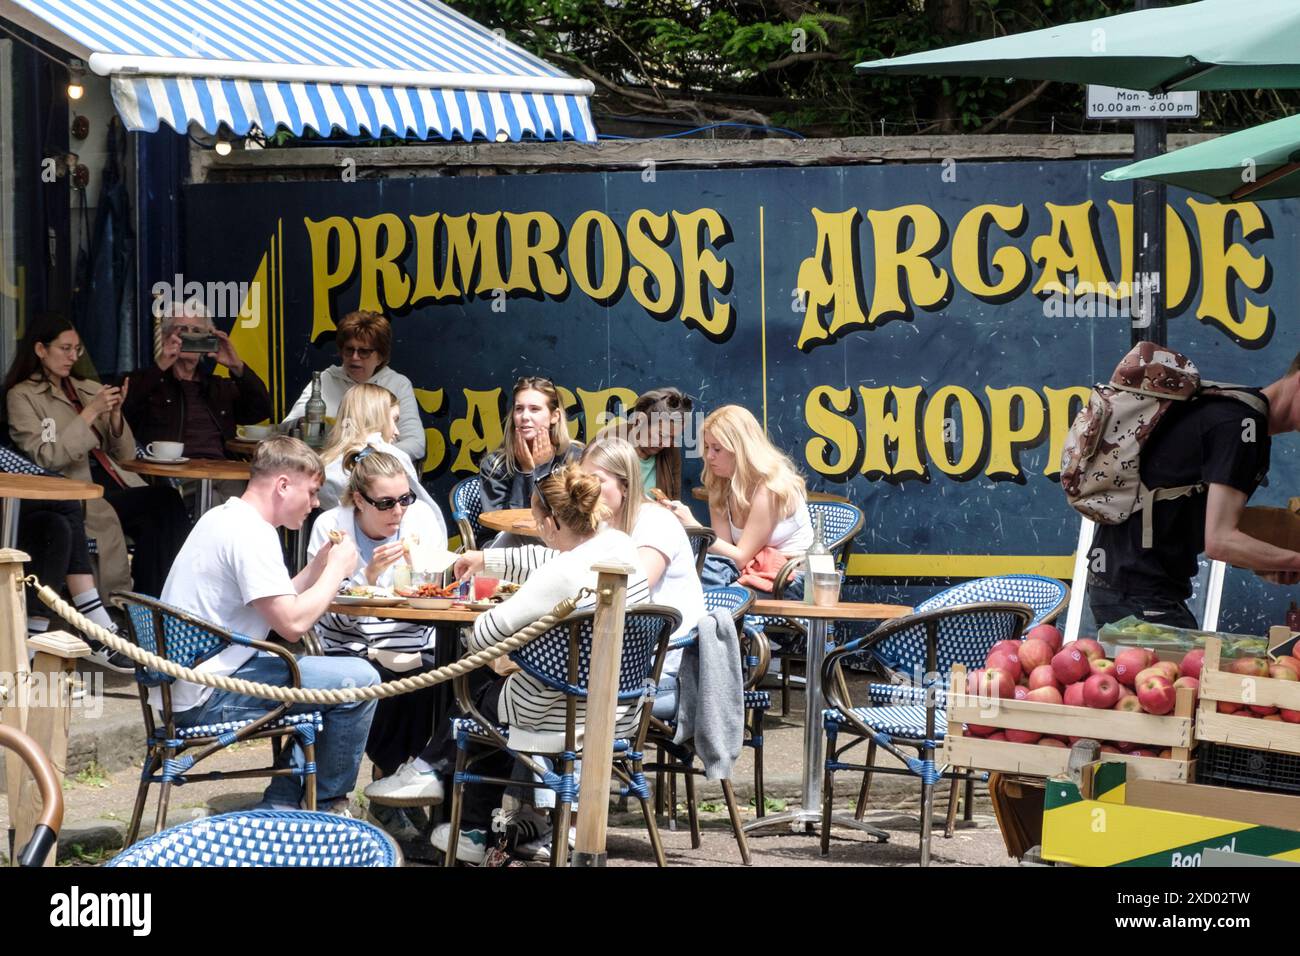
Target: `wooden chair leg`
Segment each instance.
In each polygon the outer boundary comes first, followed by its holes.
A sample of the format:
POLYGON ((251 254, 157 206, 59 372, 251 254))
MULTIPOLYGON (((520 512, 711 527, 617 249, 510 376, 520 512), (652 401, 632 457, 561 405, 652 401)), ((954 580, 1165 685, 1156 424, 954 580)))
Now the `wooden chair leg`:
POLYGON ((696 804, 695 775, 688 766, 684 776, 687 803, 688 819, 691 835, 691 849, 699 849, 701 842, 698 817, 698 808, 696 804))
POLYGON ((138 839, 143 813, 147 799, 149 786, 151 785, 150 777, 155 773, 161 762, 152 751, 146 758, 126 838, 126 846, 132 846, 138 839))
POLYGON ((930 843, 932 827, 934 788, 932 784, 923 781, 921 797, 920 858, 920 867, 928 867, 930 863, 930 843))
MULTIPOLYGON (((312 811, 317 810, 317 776, 314 770, 304 775, 304 797, 305 809, 312 811)), ((314 766, 316 761, 316 752, 314 743, 307 743, 303 747, 305 761, 307 765, 314 766)))
POLYGON ((785 717, 789 715, 790 711, 790 687, 789 656, 782 656, 780 660, 781 695, 782 705, 782 716, 785 717))
POLYGON ((756 815, 762 818, 765 814, 764 755, 763 732, 763 709, 754 709, 753 716, 751 739, 754 743, 754 786, 756 815))
POLYGON ((822 856, 828 856, 833 812, 834 776, 833 771, 828 767, 824 769, 822 814, 820 840, 820 852, 822 856))
POLYGON ((669 830, 674 833, 677 829, 677 774, 674 768, 669 771, 669 793, 668 797, 669 807, 668 815, 669 825, 669 830))
MULTIPOLYGON (((658 867, 666 867, 666 859, 662 842, 650 803, 646 799, 638 798, 646 824, 652 847, 658 867)), ((566 844, 567 849, 567 837, 566 844)))
POLYGON ((155 822, 154 834, 162 833, 166 826, 166 820, 170 794, 172 786, 170 782, 164 781, 160 786, 160 797, 155 822))
MULTIPOLYGON (((662 816, 664 809, 664 796, 665 774, 663 769, 656 770, 654 793, 654 810, 657 817, 662 816)), ((656 762, 661 768, 665 761, 665 752, 661 745, 657 750, 657 757, 656 762)))
POLYGON ((737 805, 733 787, 729 777, 720 781, 733 830, 740 852, 743 864, 747 866, 751 865, 751 860, 738 805, 737 805))
POLYGON ((861 821, 866 809, 870 786, 873 774, 873 770, 877 747, 877 743, 873 740, 869 743, 866 764, 868 768, 864 773, 855 810, 855 819, 861 821))
POLYGON ((967 822, 973 821, 974 777, 972 772, 968 771, 965 776, 963 803, 963 820, 967 822))
POLYGON ((554 839, 553 843, 552 858, 556 867, 566 867, 568 863, 569 844, 568 839, 568 832, 570 825, 572 807, 570 802, 566 800, 560 802, 558 809, 558 822, 553 833, 554 839))
POLYGON ((458 747, 450 812, 448 844, 444 860, 444 867, 454 867, 456 860, 460 831, 460 827, 463 804, 463 795, 464 785, 460 778, 465 770, 467 759, 467 751, 458 747))

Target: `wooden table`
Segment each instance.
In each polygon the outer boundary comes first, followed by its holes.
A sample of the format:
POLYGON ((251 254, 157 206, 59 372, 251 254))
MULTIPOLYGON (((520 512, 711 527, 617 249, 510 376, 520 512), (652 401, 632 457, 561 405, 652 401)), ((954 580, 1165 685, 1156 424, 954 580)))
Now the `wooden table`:
POLYGON ((199 481, 198 515, 205 514, 212 506, 212 482, 216 480, 238 480, 247 481, 250 475, 250 466, 248 462, 223 459, 192 459, 184 463, 166 464, 138 459, 117 463, 121 469, 139 474, 199 481))
MULTIPOLYGON (((876 621, 896 619, 912 613, 913 607, 895 605, 842 602, 828 606, 811 605, 800 600, 755 600, 748 613, 752 615, 788 618, 805 621, 807 626, 805 705, 804 762, 802 782, 802 805, 777 814, 756 819, 745 826, 747 831, 788 823, 795 832, 812 833, 812 823, 820 821, 824 767, 824 739, 821 715, 824 705, 821 687, 823 661, 825 657, 828 622, 832 620, 847 621, 876 621)), ((855 819, 850 815, 835 815, 835 822, 885 838, 884 832, 855 819)))
POLYGON ((21 500, 84 500, 101 498, 104 490, 99 484, 58 477, 2 473, 0 477, 0 499, 4 499, 0 520, 0 548, 16 549, 17 544, 20 504, 21 500))
POLYGON ((251 459, 257 448, 261 440, 234 438, 225 442, 225 449, 232 454, 251 459))
POLYGON ((510 533, 525 537, 539 537, 531 509, 505 509, 480 513, 478 520, 481 525, 492 530, 510 533))

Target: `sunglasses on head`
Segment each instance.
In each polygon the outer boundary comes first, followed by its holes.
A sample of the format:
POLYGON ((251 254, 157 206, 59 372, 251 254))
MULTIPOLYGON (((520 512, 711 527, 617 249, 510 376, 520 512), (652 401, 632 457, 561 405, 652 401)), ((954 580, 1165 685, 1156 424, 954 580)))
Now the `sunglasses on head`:
POLYGON ((362 498, 379 511, 383 512, 391 510, 399 504, 405 508, 410 506, 416 501, 416 496, 413 492, 409 492, 396 498, 387 497, 376 500, 371 498, 364 492, 360 492, 362 498))
POLYGON ((648 413, 659 406, 664 406, 673 411, 681 410, 690 411, 693 407, 693 400, 688 395, 679 395, 674 392, 669 394, 646 401, 639 405, 635 410, 642 413, 648 413))

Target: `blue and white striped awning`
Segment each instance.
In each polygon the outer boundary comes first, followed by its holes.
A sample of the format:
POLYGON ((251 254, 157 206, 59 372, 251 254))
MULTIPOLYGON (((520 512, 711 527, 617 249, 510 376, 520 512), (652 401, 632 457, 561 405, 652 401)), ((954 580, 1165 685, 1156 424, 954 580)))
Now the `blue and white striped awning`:
POLYGON ((112 96, 127 129, 154 132, 162 122, 181 132, 193 124, 214 135, 222 125, 240 136, 254 126, 270 133, 280 126, 298 135, 309 128, 325 136, 336 129, 355 135, 454 139, 596 141, 587 99, 594 87, 587 81, 574 79, 436 0, 0 0, 0 14, 87 61, 92 72, 112 78, 112 96))

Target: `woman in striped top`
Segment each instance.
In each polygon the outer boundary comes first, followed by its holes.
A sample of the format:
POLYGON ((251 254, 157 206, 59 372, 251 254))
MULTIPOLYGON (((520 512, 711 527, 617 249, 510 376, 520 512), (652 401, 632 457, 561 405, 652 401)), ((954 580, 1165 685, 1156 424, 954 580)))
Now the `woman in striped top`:
MULTIPOLYGON (((313 558, 336 530, 355 540, 359 558, 353 575, 342 584, 392 587, 395 569, 404 556, 403 540, 415 536, 426 542, 446 542, 439 516, 412 491, 406 462, 368 445, 348 454, 343 461, 348 483, 342 495, 344 503, 322 514, 313 527, 308 553, 313 558)), ((434 667, 435 628, 418 623, 327 613, 316 624, 315 631, 328 655, 352 655, 367 659, 385 682, 414 675, 434 667)), ((391 774, 424 747, 434 715, 435 688, 378 701, 365 752, 383 774, 391 774)))

